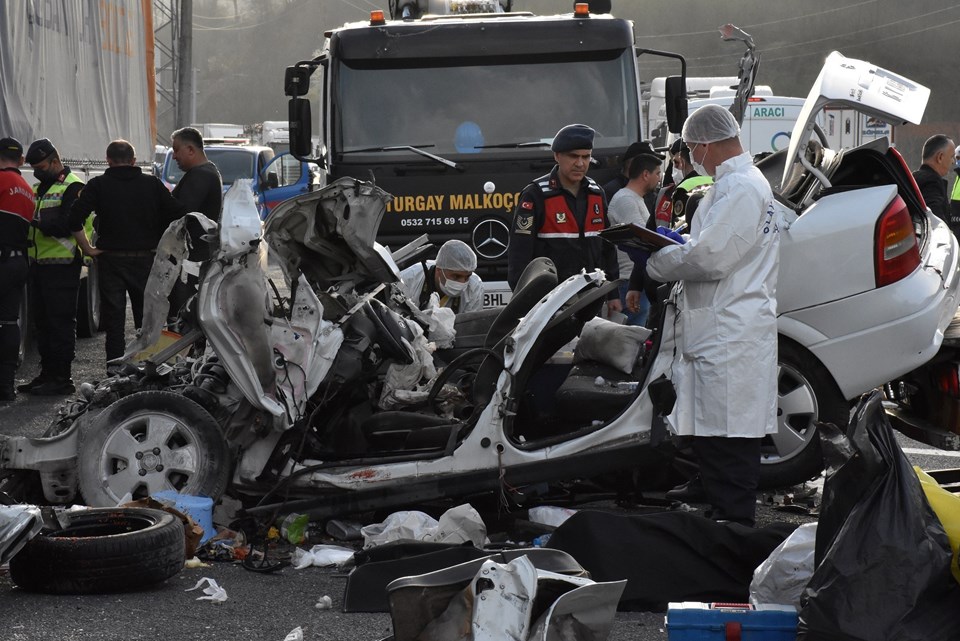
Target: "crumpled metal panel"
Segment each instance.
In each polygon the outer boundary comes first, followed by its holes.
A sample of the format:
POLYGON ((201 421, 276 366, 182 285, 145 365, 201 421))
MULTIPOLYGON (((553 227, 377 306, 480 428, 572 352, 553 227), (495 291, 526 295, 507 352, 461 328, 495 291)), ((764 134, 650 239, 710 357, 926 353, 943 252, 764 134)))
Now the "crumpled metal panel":
POLYGON ((325 291, 343 281, 356 280, 371 282, 393 283, 399 279, 396 267, 384 252, 378 251, 375 240, 381 219, 392 196, 373 184, 342 177, 321 190, 298 196, 282 203, 275 208, 265 223, 264 237, 279 262, 289 282, 295 282, 301 272, 317 291, 325 291))

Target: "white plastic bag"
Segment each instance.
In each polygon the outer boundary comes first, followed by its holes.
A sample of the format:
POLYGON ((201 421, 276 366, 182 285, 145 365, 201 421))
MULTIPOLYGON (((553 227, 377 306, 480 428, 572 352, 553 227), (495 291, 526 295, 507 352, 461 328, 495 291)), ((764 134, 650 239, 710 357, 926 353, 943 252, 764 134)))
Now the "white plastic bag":
POLYGON ((528 517, 531 522, 549 526, 558 527, 570 517, 578 511, 574 509, 552 506, 537 506, 529 509, 528 513, 528 517))
POLYGON ((218 584, 216 580, 208 577, 202 577, 193 588, 186 589, 185 591, 192 591, 200 588, 205 582, 208 586, 203 589, 204 596, 199 597, 195 600, 207 600, 218 604, 226 601, 228 597, 225 589, 218 584))
POLYGON ((801 593, 813 574, 817 523, 807 523, 799 527, 772 552, 765 561, 756 568, 750 586, 750 603, 755 606, 764 605, 791 605, 799 611, 801 593))
POLYGON ((482 547, 487 543, 486 528, 479 514, 468 504, 462 504, 448 510, 441 516, 439 521, 422 512, 416 511, 402 511, 391 514, 381 523, 364 526, 361 530, 364 540, 364 549, 399 540, 418 541, 430 541, 452 543, 472 542, 476 547, 482 547))
POLYGON ((302 569, 312 566, 322 567, 331 566, 342 566, 353 558, 354 550, 340 546, 320 544, 313 546, 309 551, 298 548, 294 550, 290 564, 296 569, 302 569))

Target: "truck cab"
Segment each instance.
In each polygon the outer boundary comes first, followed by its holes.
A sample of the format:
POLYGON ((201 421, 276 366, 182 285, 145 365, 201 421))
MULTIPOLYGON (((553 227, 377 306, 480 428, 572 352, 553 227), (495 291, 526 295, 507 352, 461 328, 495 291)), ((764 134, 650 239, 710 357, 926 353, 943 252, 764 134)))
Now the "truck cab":
MULTIPOLYGON (((203 146, 206 157, 218 167, 222 178, 224 194, 236 179, 251 179, 256 203, 262 220, 266 218, 275 206, 286 199, 310 191, 312 184, 312 174, 308 164, 298 160, 288 153, 277 154, 271 147, 231 143, 223 141, 211 141, 203 146)), ((183 176, 183 172, 173 160, 172 149, 167 151, 160 177, 171 191, 183 176)))
POLYGON ((633 23, 604 14, 590 14, 583 5, 577 13, 549 16, 507 10, 503 3, 492 2, 488 13, 425 15, 387 20, 381 12, 373 12, 370 21, 347 24, 328 33, 320 57, 287 69, 286 91, 291 97, 291 148, 303 158, 310 153, 311 117, 308 95, 311 73, 320 72, 314 89, 321 102, 319 123, 321 159, 330 181, 343 177, 371 180, 393 196, 379 229, 378 242, 395 249, 426 233, 436 246, 454 237, 470 244, 478 256, 478 273, 484 281, 488 305, 505 304, 511 294, 506 284, 508 248, 513 211, 522 188, 555 166, 550 146, 555 133, 566 124, 583 123, 597 130, 590 176, 602 185, 619 173, 623 151, 643 136, 633 23))

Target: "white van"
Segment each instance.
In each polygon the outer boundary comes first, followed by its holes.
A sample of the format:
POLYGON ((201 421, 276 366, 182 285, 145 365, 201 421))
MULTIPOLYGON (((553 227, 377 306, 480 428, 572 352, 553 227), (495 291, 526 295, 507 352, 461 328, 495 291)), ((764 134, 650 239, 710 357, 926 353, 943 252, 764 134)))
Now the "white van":
MULTIPOLYGON (((803 98, 766 95, 754 95, 749 101, 741 127, 741 141, 745 150, 754 155, 767 152, 771 153, 785 148, 789 145, 790 135, 804 102, 803 98)), ((689 104, 689 112, 693 113, 696 109, 707 104, 717 104, 729 109, 733 99, 733 94, 705 99, 691 100, 689 104)), ((817 123, 823 126, 823 113, 817 116, 817 123)), ((678 137, 672 133, 669 138, 669 144, 678 137)))
MULTIPOLYGON (((656 77, 651 82, 649 92, 644 95, 644 119, 647 135, 655 147, 663 148, 669 144, 665 113, 666 77, 656 77)), ((692 112, 693 106, 699 99, 716 98, 727 96, 734 97, 739 81, 737 76, 719 76, 717 77, 687 77, 686 82, 687 96, 692 112)), ((770 86, 757 84, 754 88, 754 96, 772 96, 773 92, 770 86)))

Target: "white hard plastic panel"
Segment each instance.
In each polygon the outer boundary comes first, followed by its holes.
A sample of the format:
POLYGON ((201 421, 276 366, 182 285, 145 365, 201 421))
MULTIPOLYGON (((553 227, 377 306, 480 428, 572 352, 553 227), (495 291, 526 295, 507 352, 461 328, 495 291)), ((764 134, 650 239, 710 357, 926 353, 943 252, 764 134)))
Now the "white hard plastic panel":
POLYGON ((276 417, 284 414, 284 407, 266 393, 268 389, 272 394, 276 379, 269 330, 264 320, 266 313, 266 287, 259 262, 252 257, 242 263, 232 262, 225 267, 219 262, 212 263, 198 293, 198 312, 201 328, 232 380, 242 391, 246 399, 255 407, 265 410, 276 417))
POLYGON ((224 195, 220 226, 220 244, 217 253, 222 260, 250 252, 261 237, 262 225, 253 192, 252 180, 247 179, 237 179, 224 195))
POLYGON ((831 105, 853 108, 865 114, 893 124, 920 123, 930 94, 929 89, 904 77, 867 62, 845 57, 833 51, 827 58, 821 71, 810 91, 792 132, 781 184, 785 184, 800 150, 805 148, 813 130, 813 122, 824 106, 831 105))
POLYGON ((898 189, 893 184, 829 195, 816 202, 786 229, 781 230, 780 263, 777 290, 777 308, 779 314, 822 304, 875 289, 874 238, 877 219, 896 195, 898 189))
POLYGON ((828 55, 820 81, 820 95, 834 103, 841 103, 893 124, 920 123, 930 95, 930 89, 905 77, 865 61, 844 57, 836 51, 828 55))

